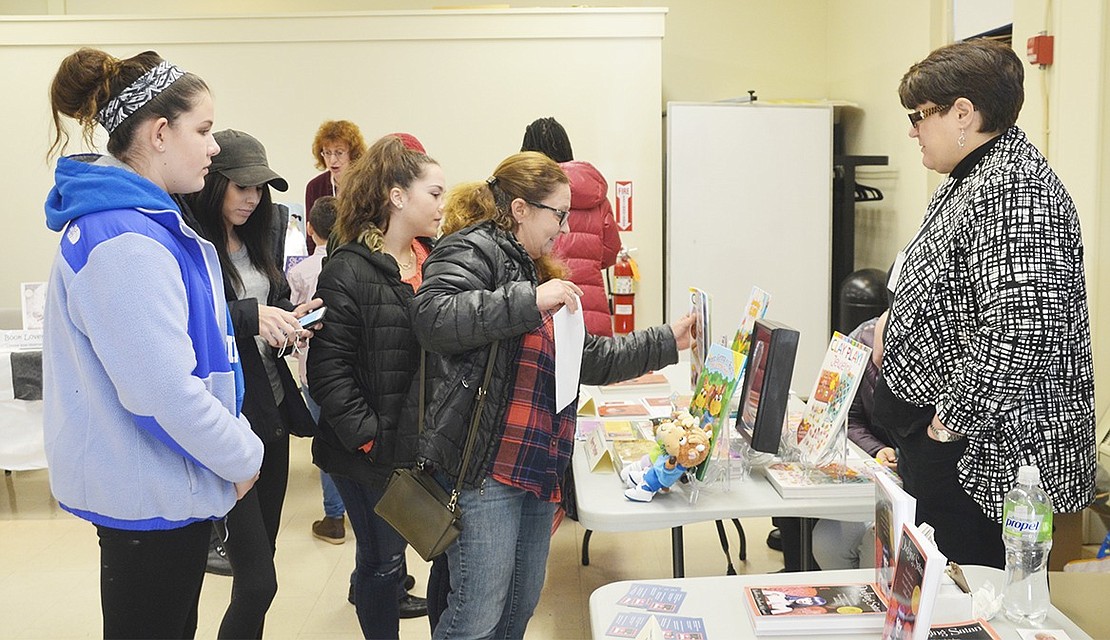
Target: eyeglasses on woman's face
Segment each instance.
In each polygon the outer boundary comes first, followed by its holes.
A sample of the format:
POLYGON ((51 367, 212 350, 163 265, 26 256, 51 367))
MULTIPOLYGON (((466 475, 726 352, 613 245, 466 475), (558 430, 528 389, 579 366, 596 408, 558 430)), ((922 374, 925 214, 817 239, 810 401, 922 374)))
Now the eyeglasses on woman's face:
POLYGON ((944 111, 949 108, 949 105, 935 105, 935 106, 913 112, 908 114, 909 120, 914 129, 917 129, 919 123, 926 118, 930 116, 944 111))
POLYGON ((324 149, 320 154, 324 160, 328 160, 334 158, 337 160, 341 160, 348 155, 348 151, 343 149, 329 150, 331 149, 324 149))
POLYGON ((557 216, 560 227, 564 225, 569 214, 569 211, 560 209, 541 203, 528 200, 524 201, 531 206, 547 210, 552 212, 557 216))

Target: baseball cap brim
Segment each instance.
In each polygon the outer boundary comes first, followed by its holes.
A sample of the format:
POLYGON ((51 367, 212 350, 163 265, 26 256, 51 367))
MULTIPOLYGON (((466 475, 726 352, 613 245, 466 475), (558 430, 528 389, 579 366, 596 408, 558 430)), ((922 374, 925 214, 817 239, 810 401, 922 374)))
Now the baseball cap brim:
POLYGON ((288 190, 288 185, 287 181, 265 165, 248 166, 222 169, 218 169, 228 180, 243 187, 268 184, 279 191, 284 192, 288 190))

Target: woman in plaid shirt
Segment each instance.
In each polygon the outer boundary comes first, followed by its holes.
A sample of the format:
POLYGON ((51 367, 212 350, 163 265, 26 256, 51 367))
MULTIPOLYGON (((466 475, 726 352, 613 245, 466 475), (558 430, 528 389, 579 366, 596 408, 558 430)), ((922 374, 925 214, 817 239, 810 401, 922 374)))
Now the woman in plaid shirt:
POLYGON ((1092 499, 1095 459, 1093 371, 1080 230, 1076 208, 1062 183, 1015 123, 1023 101, 1023 67, 1010 46, 982 39, 943 46, 909 69, 898 88, 901 101, 911 112, 909 136, 920 144, 924 166, 949 176, 935 191, 919 231, 897 257, 887 286, 893 295, 881 377, 876 389, 876 415, 898 441, 904 486, 917 498, 917 520, 934 525, 939 549, 956 562, 1004 567, 1000 520, 1004 495, 1014 484, 1019 465, 1035 464, 1058 513, 1082 510, 1092 499))
MULTIPOLYGON (((552 315, 564 306, 579 314, 579 288, 565 278, 566 269, 550 255, 556 238, 566 233, 571 194, 568 178, 556 163, 536 151, 507 157, 487 181, 456 186, 447 196, 442 237, 425 264, 423 281, 412 304, 413 329, 428 354, 427 398, 419 461, 435 469, 445 486, 453 486, 458 475, 475 396, 496 340, 494 367, 459 501, 463 516, 462 535, 447 552, 451 592, 434 633, 433 638, 521 638, 536 606, 543 585, 553 516, 561 497, 561 480, 570 462, 577 403, 555 407, 555 349, 552 315)), ((677 361, 678 351, 689 347, 692 318, 686 317, 668 326, 654 327, 618 338, 586 335, 582 350, 581 383, 600 385, 631 378, 677 361)))

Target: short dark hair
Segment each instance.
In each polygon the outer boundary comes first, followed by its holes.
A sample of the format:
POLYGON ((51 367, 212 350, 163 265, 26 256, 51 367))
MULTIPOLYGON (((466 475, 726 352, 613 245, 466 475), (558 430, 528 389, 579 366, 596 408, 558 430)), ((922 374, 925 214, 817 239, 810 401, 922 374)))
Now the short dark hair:
POLYGON ((337 198, 330 196, 322 196, 317 199, 312 206, 309 215, 309 221, 314 232, 323 239, 329 239, 337 214, 337 198))
POLYGON ((902 105, 908 109, 914 109, 928 101, 940 106, 951 106, 960 96, 969 99, 982 114, 981 132, 1003 132, 1015 123, 1024 101, 1024 70, 1021 60, 1009 45, 982 37, 940 47, 909 69, 901 80, 898 91, 902 105))
POLYGON ((573 152, 569 138, 563 126, 553 117, 538 118, 527 126, 522 143, 521 152, 533 151, 542 153, 558 163, 567 162, 573 160, 573 152))

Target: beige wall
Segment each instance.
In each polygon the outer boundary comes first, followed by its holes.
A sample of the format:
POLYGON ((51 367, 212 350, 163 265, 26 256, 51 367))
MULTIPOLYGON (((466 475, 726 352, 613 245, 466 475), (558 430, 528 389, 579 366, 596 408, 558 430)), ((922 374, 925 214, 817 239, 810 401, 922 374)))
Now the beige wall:
MULTIPOLYGON (((247 130, 267 144, 271 165, 289 181, 291 190, 277 199, 303 203, 304 184, 316 174, 309 146, 317 126, 325 119, 347 118, 359 123, 368 140, 393 131, 413 131, 443 166, 450 183, 485 179, 501 159, 518 150, 526 123, 554 112, 575 135, 579 154, 595 163, 610 180, 632 180, 635 190, 636 227, 624 238, 631 246, 658 247, 662 244, 661 130, 659 124, 661 49, 665 9, 541 9, 500 12, 414 12, 187 18, 52 17, 0 19, 0 83, 19 98, 10 100, 0 130, 8 148, 26 150, 0 158, 0 174, 12 182, 6 191, 12 241, 0 278, 0 307, 18 306, 17 283, 45 279, 57 240, 42 223, 42 201, 51 184, 51 166, 44 157, 51 127, 46 90, 60 60, 82 42, 129 55, 150 47, 206 79, 215 97, 217 126, 247 130)), ((662 263, 657 259, 643 265, 645 283, 638 297, 645 318, 657 323, 662 317, 662 263)))
MULTIPOLYGON (((921 167, 918 148, 907 137, 907 121, 894 91, 908 66, 951 38, 951 13, 949 1, 875 0, 694 0, 669 3, 661 0, 607 0, 606 5, 669 7, 661 54, 662 76, 660 100, 701 101, 744 95, 754 88, 762 99, 827 98, 850 100, 861 107, 844 115, 849 153, 890 156, 889 167, 861 169, 860 180, 881 188, 887 197, 880 203, 860 207, 857 217, 857 267, 886 267, 917 226, 937 176, 921 167)), ((1102 0, 1014 0, 1015 43, 1020 55, 1027 37, 1045 28, 1056 36, 1056 64, 1045 72, 1027 66, 1027 98, 1020 124, 1045 152, 1073 195, 1081 212, 1088 259, 1088 285, 1095 341, 1098 412, 1100 421, 1110 403, 1110 342, 1101 338, 1110 319, 1110 224, 1102 224, 1101 212, 1110 208, 1110 148, 1106 119, 1110 103, 1110 12, 1102 0)), ((661 123, 641 142, 613 136, 609 128, 621 118, 613 105, 578 95, 574 103, 588 102, 592 108, 582 116, 564 114, 553 103, 537 101, 536 107, 565 121, 580 157, 598 162, 611 180, 622 179, 620 165, 651 144, 660 144, 661 123)), ((0 0, 0 13, 224 14, 255 11, 259 3, 248 0, 194 0, 188 3, 150 2, 146 0, 0 0)), ((5 254, 9 270, 44 269, 52 236, 43 230, 37 215, 10 214, 10 234, 18 239, 5 254)), ((488 165, 495 145, 518 141, 524 119, 490 122, 465 150, 445 149, 441 154, 450 179, 462 178, 471 157, 479 156, 488 165)), ((438 2, 333 0, 268 0, 266 12, 377 9, 425 9, 435 4, 474 5, 464 0, 438 2)), ((6 180, 41 195, 49 185, 37 153, 0 160, 6 180)), ((45 115, 41 107, 10 101, 24 149, 42 149, 45 115)), ((641 245, 647 292, 661 273, 661 262, 647 241, 652 235, 625 241, 641 245)), ((41 95, 46 78, 22 79, 31 67, 21 64, 17 74, 28 95, 41 95)), ((12 304, 12 283, 31 276, 0 278, 0 306, 12 304)), ((245 127, 266 114, 236 111, 226 100, 220 104, 245 127)), ((284 122, 283 133, 302 140, 313 124, 284 122)), ((47 52, 29 51, 34 61, 59 58, 65 46, 47 52)), ((299 141, 289 162, 306 163, 299 141)), ((512 3, 517 7, 571 3, 550 1, 512 3)), ((641 317, 656 322, 659 310, 643 308, 641 317)), ((424 118, 445 111, 441 103, 428 106, 424 118)), ((646 175, 636 189, 659 190, 646 175)), ((185 42, 205 32, 201 28, 180 35, 185 42)), ((305 178, 311 173, 300 164, 292 178, 305 178)), ((262 44, 255 56, 266 58, 262 44)), ((407 127, 406 120, 388 130, 407 127)), ((9 73, 7 59, 0 74, 9 73)))

